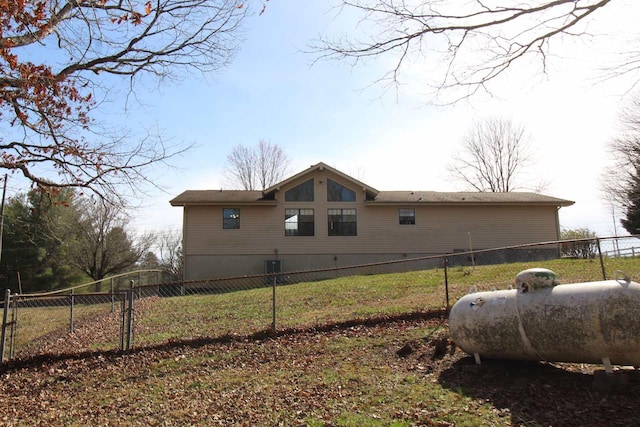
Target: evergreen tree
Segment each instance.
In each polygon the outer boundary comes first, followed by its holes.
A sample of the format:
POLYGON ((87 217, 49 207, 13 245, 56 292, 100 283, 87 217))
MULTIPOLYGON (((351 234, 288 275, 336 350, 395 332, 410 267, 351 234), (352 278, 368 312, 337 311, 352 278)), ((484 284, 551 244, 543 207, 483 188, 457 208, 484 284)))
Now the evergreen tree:
POLYGON ((70 188, 57 191, 46 192, 37 190, 10 198, 5 205, 5 223, 2 256, 0 260, 0 285, 14 292, 30 292, 51 290, 68 287, 92 280, 97 280, 126 271, 136 264, 149 249, 153 242, 152 235, 141 235, 134 241, 126 229, 127 219, 122 210, 113 205, 106 205, 75 194, 70 188))
POLYGON ((73 199, 73 191, 68 190, 52 193, 46 193, 39 190, 32 190, 27 195, 22 194, 8 199, 5 207, 4 230, 2 256, 0 263, 0 283, 14 292, 29 292, 55 289, 80 283, 84 276, 70 266, 66 260, 68 249, 68 233, 72 228, 71 224, 75 216, 74 209, 67 201, 73 199))

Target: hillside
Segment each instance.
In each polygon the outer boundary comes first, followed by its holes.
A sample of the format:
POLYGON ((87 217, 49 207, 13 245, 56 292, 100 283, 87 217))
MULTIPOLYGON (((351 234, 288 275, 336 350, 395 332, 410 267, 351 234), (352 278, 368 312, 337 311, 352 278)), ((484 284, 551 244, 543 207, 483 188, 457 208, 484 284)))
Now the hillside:
POLYGON ((209 425, 410 426, 414 425, 437 426, 536 426, 632 425, 637 421, 638 385, 632 385, 616 390, 600 390, 594 386, 593 366, 496 362, 475 366, 472 359, 459 351, 452 352, 446 336, 446 322, 440 317, 430 318, 423 316, 400 316, 285 332, 274 338, 262 336, 229 336, 169 343, 140 349, 125 355, 98 352, 18 361, 2 374, 0 417, 1 425, 111 425, 148 426, 209 425))

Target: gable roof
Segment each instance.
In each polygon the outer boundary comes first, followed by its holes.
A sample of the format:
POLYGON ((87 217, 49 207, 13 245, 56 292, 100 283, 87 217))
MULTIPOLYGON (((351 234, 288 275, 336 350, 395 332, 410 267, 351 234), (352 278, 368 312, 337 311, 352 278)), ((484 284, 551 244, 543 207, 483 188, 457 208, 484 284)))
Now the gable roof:
POLYGON ((379 193, 379 191, 356 179, 336 169, 329 166, 322 162, 316 164, 311 166, 307 169, 264 190, 264 194, 267 195, 271 194, 279 190, 284 186, 296 180, 317 170, 322 171, 326 170, 331 172, 350 182, 356 186, 362 188, 369 196, 374 197, 379 193))
POLYGON ((573 201, 557 198, 529 192, 507 192, 503 193, 485 192, 447 192, 425 191, 380 191, 321 162, 262 191, 232 190, 189 190, 185 191, 170 201, 171 206, 204 205, 258 205, 275 206, 278 202, 275 198, 275 193, 288 184, 317 170, 321 171, 326 170, 350 182, 364 191, 367 197, 365 203, 369 205, 409 204, 448 205, 498 205, 502 204, 515 205, 551 205, 560 207, 574 205, 573 201))

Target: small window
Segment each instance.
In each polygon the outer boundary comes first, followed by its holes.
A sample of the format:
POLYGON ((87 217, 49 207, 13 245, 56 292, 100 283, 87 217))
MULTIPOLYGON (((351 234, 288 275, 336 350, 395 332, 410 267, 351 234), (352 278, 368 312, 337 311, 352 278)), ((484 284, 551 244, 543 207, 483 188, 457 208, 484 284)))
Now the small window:
POLYGON ((314 209, 285 209, 285 236, 314 236, 314 209))
POLYGON ((314 201, 314 181, 315 180, 311 179, 285 192, 285 202, 308 201, 314 201))
POLYGON ((240 209, 234 208, 223 208, 223 229, 240 229, 240 209))
POLYGON ((330 179, 327 179, 327 201, 333 202, 337 201, 348 202, 356 202, 356 193, 353 191, 341 185, 330 179))
POLYGON ((415 209, 413 208, 400 208, 399 211, 399 224, 402 225, 414 225, 415 223, 415 209))
POLYGON ((357 236, 357 220, 356 209, 328 209, 328 236, 357 236))

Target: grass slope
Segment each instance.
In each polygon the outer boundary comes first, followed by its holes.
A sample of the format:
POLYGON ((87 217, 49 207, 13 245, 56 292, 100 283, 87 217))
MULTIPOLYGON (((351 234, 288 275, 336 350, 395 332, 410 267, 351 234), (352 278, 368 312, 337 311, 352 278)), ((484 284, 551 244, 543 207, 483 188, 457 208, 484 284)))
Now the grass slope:
MULTIPOLYGON (((447 341, 446 318, 437 316, 444 303, 444 283, 441 269, 422 272, 358 277, 279 287, 277 297, 279 335, 273 337, 260 333, 271 325, 271 289, 258 289, 219 295, 143 299, 136 303, 135 350, 125 355, 108 350, 118 330, 117 315, 84 322, 73 335, 49 336, 38 349, 45 356, 29 357, 4 365, 0 383, 0 425, 15 426, 49 425, 58 426, 110 425, 135 426, 233 425, 270 426, 521 426, 634 425, 640 397, 636 385, 616 391, 593 389, 593 367, 580 365, 490 363, 477 368, 465 354, 452 350, 447 341)), ((513 264, 495 267, 452 268, 449 275, 452 301, 473 286, 506 288, 518 272, 532 264, 513 264)), ((588 279, 597 280, 600 267, 596 262, 559 260, 543 265, 556 271, 564 283, 588 279)), ((638 260, 630 260, 618 269, 638 272, 638 260)))

